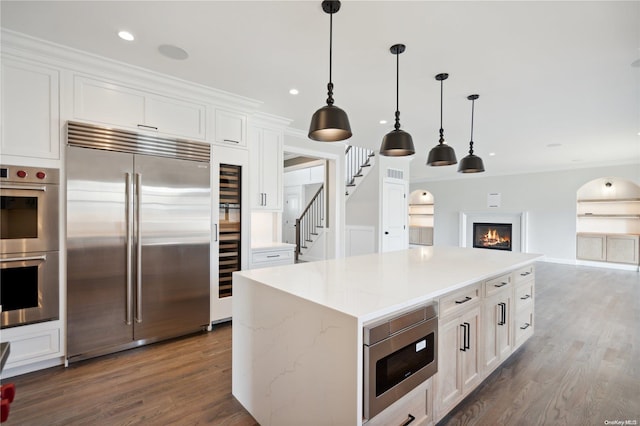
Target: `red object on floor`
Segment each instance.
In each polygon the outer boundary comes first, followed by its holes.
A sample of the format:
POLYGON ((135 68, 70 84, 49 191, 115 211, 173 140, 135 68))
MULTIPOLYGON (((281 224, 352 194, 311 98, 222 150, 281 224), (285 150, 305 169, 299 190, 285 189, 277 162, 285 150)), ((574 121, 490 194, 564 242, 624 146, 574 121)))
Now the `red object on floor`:
POLYGON ((10 403, 8 399, 2 399, 0 407, 0 422, 4 422, 8 419, 9 413, 10 403))
POLYGON ((15 386, 13 383, 9 383, 1 386, 0 391, 0 398, 3 400, 8 399, 9 403, 13 402, 15 395, 15 386))
POLYGON ((12 382, 7 384, 1 385, 0 390, 1 403, 0 408, 0 422, 4 422, 8 419, 10 407, 10 403, 13 402, 15 395, 15 386, 12 382))

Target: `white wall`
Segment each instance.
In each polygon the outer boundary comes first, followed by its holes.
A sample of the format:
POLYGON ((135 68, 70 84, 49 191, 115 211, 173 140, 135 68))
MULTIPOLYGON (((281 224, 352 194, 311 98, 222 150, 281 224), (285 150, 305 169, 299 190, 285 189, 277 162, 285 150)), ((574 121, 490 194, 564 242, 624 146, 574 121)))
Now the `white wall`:
MULTIPOLYGON (((578 189, 586 183, 594 179, 604 177, 616 177, 628 179, 636 183, 640 183, 640 164, 526 174, 505 176, 487 177, 476 175, 445 181, 411 182, 411 191, 421 189, 433 193, 435 205, 434 228, 434 245, 447 246, 457 246, 459 241, 459 211, 528 212, 529 233, 528 238, 529 252, 544 254, 550 260, 573 263, 576 255, 576 198, 578 189), (487 195, 496 192, 501 194, 501 208, 487 209, 487 195)), ((452 168, 452 174, 457 174, 456 169, 452 168)))

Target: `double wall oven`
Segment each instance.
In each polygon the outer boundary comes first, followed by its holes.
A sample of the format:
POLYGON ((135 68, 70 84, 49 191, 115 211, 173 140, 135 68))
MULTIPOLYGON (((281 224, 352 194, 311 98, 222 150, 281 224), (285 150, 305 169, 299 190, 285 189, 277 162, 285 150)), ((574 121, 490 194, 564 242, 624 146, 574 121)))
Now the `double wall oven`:
POLYGON ((59 313, 59 169, 54 169, 4 165, 0 165, 0 287, 1 327, 5 328, 58 319, 59 313))
POLYGON ((401 398, 437 372, 437 357, 438 325, 437 308, 435 304, 429 304, 389 318, 384 318, 364 327, 364 408, 364 418, 370 419, 401 398))

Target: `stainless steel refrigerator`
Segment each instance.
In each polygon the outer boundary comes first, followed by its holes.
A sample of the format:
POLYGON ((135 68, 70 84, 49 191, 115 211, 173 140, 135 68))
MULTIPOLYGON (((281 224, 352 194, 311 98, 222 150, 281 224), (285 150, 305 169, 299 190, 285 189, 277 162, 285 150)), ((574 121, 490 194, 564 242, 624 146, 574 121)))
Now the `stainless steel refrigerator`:
POLYGON ((69 121, 66 153, 67 193, 67 360, 75 361, 193 332, 208 326, 210 322, 210 249, 211 231, 210 146, 202 143, 148 136, 69 121))

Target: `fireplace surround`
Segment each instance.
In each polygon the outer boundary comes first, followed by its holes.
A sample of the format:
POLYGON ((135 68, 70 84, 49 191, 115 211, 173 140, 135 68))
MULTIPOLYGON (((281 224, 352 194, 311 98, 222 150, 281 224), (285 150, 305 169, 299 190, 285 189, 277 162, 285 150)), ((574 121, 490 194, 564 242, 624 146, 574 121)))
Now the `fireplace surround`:
POLYGON ((512 252, 528 252, 528 212, 524 211, 520 212, 500 211, 493 211, 487 210, 483 211, 459 211, 459 247, 473 247, 473 223, 487 223, 508 224, 512 224, 511 243, 512 252))

